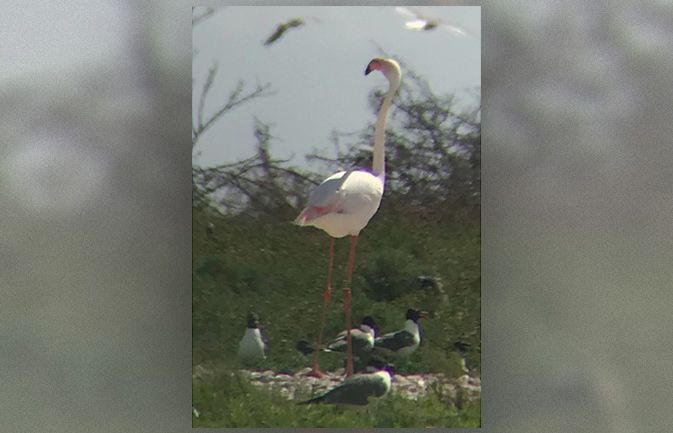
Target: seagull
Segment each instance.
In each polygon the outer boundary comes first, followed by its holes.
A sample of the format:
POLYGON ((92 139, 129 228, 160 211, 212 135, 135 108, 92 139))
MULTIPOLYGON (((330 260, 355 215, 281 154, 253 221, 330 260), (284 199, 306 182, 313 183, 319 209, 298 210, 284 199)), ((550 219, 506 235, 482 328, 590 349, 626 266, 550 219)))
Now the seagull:
POLYGON ((279 24, 273 34, 268 37, 264 44, 266 47, 272 44, 282 36, 285 32, 291 28, 300 26, 304 25, 304 20, 301 18, 293 18, 285 23, 279 24))
MULTIPOLYGON (((369 351, 374 347, 374 342, 376 334, 376 324, 374 320, 371 316, 365 316, 362 321, 360 327, 351 329, 351 334, 353 349, 353 355, 356 356, 369 351)), ((347 332, 345 329, 335 337, 325 348, 321 349, 324 352, 346 352, 347 346, 347 332)), ((305 340, 302 340, 297 343, 297 349, 305 355, 307 355, 315 351, 315 346, 305 340)))
MULTIPOLYGON (((374 346, 376 324, 371 316, 366 316, 362 321, 359 329, 351 329, 351 335, 354 355, 358 355, 364 352, 370 351, 374 346)), ((346 352, 347 346, 347 333, 344 329, 332 342, 330 342, 324 350, 326 352, 346 352)))
POLYGON ((245 333, 240 341, 238 353, 239 359, 246 364, 252 364, 266 358, 267 344, 260 331, 259 320, 256 313, 250 313, 247 317, 247 327, 245 333))
POLYGON ((441 27, 446 29, 458 36, 464 37, 468 35, 467 31, 460 27, 445 22, 435 17, 428 17, 410 9, 405 7, 397 6, 394 10, 399 14, 411 19, 405 23, 405 27, 409 30, 416 31, 426 31, 433 30, 441 26, 441 27))
POLYGON ((410 308, 406 313, 406 320, 404 329, 383 335, 375 339, 375 348, 379 348, 396 356, 407 356, 414 352, 419 346, 421 339, 420 331, 418 323, 419 318, 428 317, 426 312, 410 308))
POLYGON ((330 404, 335 404, 366 405, 370 396, 380 397, 389 392, 391 387, 391 366, 376 358, 372 358, 369 363, 370 367, 373 367, 375 371, 371 373, 356 374, 348 377, 339 385, 323 394, 317 397, 298 403, 299 404, 325 403, 330 404))
POLYGON ((460 367, 460 371, 464 374, 469 374, 471 370, 466 357, 467 353, 471 350, 471 344, 466 342, 461 339, 455 341, 453 345, 454 352, 458 354, 460 367))

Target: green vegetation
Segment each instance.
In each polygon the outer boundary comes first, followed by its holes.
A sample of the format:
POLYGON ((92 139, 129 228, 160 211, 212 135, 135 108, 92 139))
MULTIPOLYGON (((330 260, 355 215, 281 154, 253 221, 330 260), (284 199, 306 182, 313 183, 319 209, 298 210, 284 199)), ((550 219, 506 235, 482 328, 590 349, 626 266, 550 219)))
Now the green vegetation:
MULTIPOLYGON (((256 311, 269 341, 269 356, 257 367, 291 374, 310 365, 310 360, 294 349, 298 339, 316 340, 327 268, 328 236, 318 229, 297 227, 290 223, 304 205, 311 189, 337 167, 370 166, 371 152, 362 146, 372 141, 372 126, 355 135, 334 133, 333 139, 337 152, 336 159, 320 154, 308 155, 311 161, 322 165, 317 172, 290 166, 289 161, 272 158, 270 127, 257 120, 254 133, 258 143, 257 155, 237 162, 211 167, 193 166, 193 365, 207 365, 217 373, 193 380, 194 426, 222 427, 479 427, 479 402, 464 403, 459 410, 442 395, 433 392, 414 402, 392 394, 371 402, 364 410, 317 406, 299 407, 279 395, 255 388, 240 375, 235 361, 238 342, 243 335, 247 313, 256 311)), ((405 80, 395 100, 386 135, 386 188, 380 210, 363 231, 358 242, 352 286, 352 306, 354 323, 371 314, 383 333, 400 329, 408 306, 430 311, 431 317, 421 320, 423 343, 408 359, 394 361, 396 373, 442 373, 451 378, 461 374, 460 357, 454 345, 459 341, 469 346, 466 356, 473 374, 480 375, 480 108, 456 113, 451 95, 436 96, 421 77, 405 69, 405 80)), ((341 292, 349 239, 338 239, 336 245, 332 298, 325 328, 326 339, 345 329, 341 292)), ((218 116, 225 114, 231 107, 263 94, 268 87, 260 87, 244 97, 240 83, 218 116)), ((344 366, 341 356, 334 354, 320 354, 320 367, 326 371, 344 366)), ((381 95, 371 92, 372 109, 377 112, 381 95)), ((195 145, 203 126, 196 129, 193 139, 195 145)), ((202 97, 210 89, 207 80, 202 97)))
MULTIPOLYGON (((194 233, 193 258, 193 365, 226 362, 228 366, 211 381, 194 380, 193 403, 201 415, 193 420, 195 426, 244 427, 363 427, 479 426, 479 403, 466 404, 459 412, 436 395, 429 395, 417 401, 406 400, 399 396, 387 396, 371 403, 365 411, 321 406, 300 409, 281 396, 255 388, 238 375, 228 375, 238 367, 231 363, 244 330, 246 313, 257 311, 269 342, 269 357, 258 367, 279 372, 293 373, 309 365, 310 361, 293 348, 299 338, 315 341, 326 272, 328 237, 317 229, 296 227, 287 222, 265 222, 241 216, 212 216, 195 209, 193 220, 194 233), (206 234, 206 221, 215 223, 213 238, 206 234)), ((382 214, 374 218, 363 232, 358 247, 353 284, 353 316, 356 321, 366 315, 373 315, 382 332, 400 329, 407 306, 417 306, 431 312, 433 316, 421 322, 425 340, 419 350, 407 359, 395 362, 396 373, 444 373, 451 378, 461 374, 452 344, 458 339, 471 344, 472 349, 467 356, 477 374, 480 367, 480 233, 478 225, 420 225, 400 218, 394 219, 382 214), (422 287, 417 278, 420 274, 440 278, 448 301, 444 303, 432 287, 422 287)), ((331 337, 344 328, 341 285, 348 244, 347 238, 336 243, 334 287, 325 333, 331 337)), ((341 356, 334 354, 320 354, 321 368, 330 370, 343 366, 341 356)))
POLYGON ((192 415, 193 427, 205 427, 258 428, 328 427, 339 428, 388 427, 480 427, 480 401, 465 403, 459 411, 439 394, 431 392, 424 397, 414 401, 398 396, 387 395, 379 399, 374 399, 364 408, 344 407, 329 405, 317 405, 299 406, 276 393, 259 389, 249 383, 240 374, 227 369, 219 369, 220 373, 216 373, 206 381, 195 379, 193 387, 193 405, 198 408, 199 416, 192 415))
MULTIPOLYGON (((266 366, 278 371, 294 371, 307 365, 308 360, 294 349, 297 339, 315 340, 326 276, 328 237, 317 229, 296 227, 287 222, 265 223, 248 219, 244 215, 215 218, 214 241, 206 235, 204 215, 194 212, 193 295, 193 364, 232 356, 243 333, 247 312, 257 312, 269 342, 270 351, 266 366)), ((383 333, 401 328, 407 307, 416 306, 431 312, 433 317, 421 321, 425 342, 408 361, 395 364, 399 372, 443 372, 455 376, 454 365, 443 365, 458 338, 472 345, 468 358, 473 367, 479 370, 480 326, 480 227, 441 225, 427 226, 392 220, 379 214, 363 232, 358 247, 352 287, 353 320, 358 321, 365 315, 373 315, 383 333), (432 287, 422 287, 417 278, 420 274, 440 278, 448 301, 444 303, 432 287)), ((337 240, 336 250, 334 286, 325 332, 327 337, 335 335, 344 328, 341 285, 348 245, 348 240, 337 240)), ((339 356, 321 355, 321 364, 328 369, 342 366, 339 356)))

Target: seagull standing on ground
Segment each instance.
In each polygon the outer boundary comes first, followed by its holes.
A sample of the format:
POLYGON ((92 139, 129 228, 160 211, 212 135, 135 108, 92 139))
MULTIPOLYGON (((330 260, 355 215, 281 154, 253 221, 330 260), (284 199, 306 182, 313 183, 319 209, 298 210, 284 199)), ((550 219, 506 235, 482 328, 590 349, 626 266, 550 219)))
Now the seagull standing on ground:
POLYGON ((247 325, 246 330, 241 340, 240 340, 238 353, 239 359, 245 364, 253 364, 266 358, 267 345, 263 337, 260 329, 258 317, 256 313, 250 313, 247 317, 247 325))
POLYGON ((370 373, 358 374, 348 377, 338 386, 317 397, 298 403, 299 404, 308 404, 319 403, 336 404, 367 405, 370 396, 380 397, 389 392, 391 387, 391 367, 378 359, 374 358, 370 361, 370 365, 374 368, 376 372, 370 373))
POLYGON ((406 311, 406 320, 404 328, 401 330, 383 335, 375 339, 375 348, 381 349, 398 357, 408 356, 416 350, 420 344, 421 340, 420 329, 418 323, 419 319, 428 316, 425 312, 411 308, 406 311))

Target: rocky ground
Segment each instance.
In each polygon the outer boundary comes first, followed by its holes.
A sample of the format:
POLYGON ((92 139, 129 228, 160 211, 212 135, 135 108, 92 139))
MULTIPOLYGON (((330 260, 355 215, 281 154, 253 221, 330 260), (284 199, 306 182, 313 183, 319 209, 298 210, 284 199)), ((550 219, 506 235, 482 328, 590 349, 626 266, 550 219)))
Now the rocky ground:
MULTIPOLYGON (((450 378, 440 374, 418 374, 408 375, 394 374, 391 392, 399 394, 414 401, 427 393, 436 391, 445 396, 458 405, 465 400, 480 399, 481 385, 480 379, 466 374, 456 378, 450 378)), ((343 379, 343 368, 332 372, 327 372, 324 377, 318 378, 307 376, 310 369, 306 368, 293 375, 278 373, 269 370, 263 371, 241 370, 244 375, 249 378, 253 385, 264 388, 278 391, 280 395, 292 400, 304 399, 308 396, 319 394, 339 384, 343 379)), ((201 366, 196 366, 194 372, 194 377, 204 377, 212 372, 201 366)))

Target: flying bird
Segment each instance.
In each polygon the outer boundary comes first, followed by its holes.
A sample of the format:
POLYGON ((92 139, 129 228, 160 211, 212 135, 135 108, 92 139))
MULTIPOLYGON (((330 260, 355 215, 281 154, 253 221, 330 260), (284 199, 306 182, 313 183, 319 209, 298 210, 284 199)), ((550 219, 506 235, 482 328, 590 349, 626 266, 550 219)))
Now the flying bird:
MULTIPOLYGON (((334 239, 350 236, 350 246, 343 292, 346 323, 347 357, 346 375, 353 375, 351 321, 351 285, 356 246, 359 234, 378 210, 384 190, 385 172, 384 136, 386 115, 401 82, 401 69, 394 59, 374 58, 368 64, 365 70, 365 76, 374 71, 379 71, 388 79, 389 87, 380 107, 375 127, 372 166, 372 170, 351 169, 347 171, 340 171, 328 177, 312 192, 308 204, 294 221, 298 226, 313 226, 323 230, 330 236, 329 256, 326 288, 323 293, 323 307, 317 346, 321 346, 327 304, 330 298, 334 251, 334 239)), ((316 350, 311 369, 311 375, 320 377, 322 373, 318 369, 316 350)))
POLYGON ((279 39, 285 32, 291 28, 296 27, 300 27, 306 22, 301 18, 294 18, 284 23, 279 24, 275 30, 267 39, 264 43, 265 46, 269 46, 279 39))
POLYGON ((397 357, 402 357, 407 356, 414 352, 420 344, 421 338, 420 329, 418 323, 419 319, 428 316, 425 312, 411 308, 407 310, 405 317, 406 317, 404 328, 395 332, 385 334, 375 339, 375 348, 380 349, 397 357))
POLYGON ((370 397, 381 397, 390 391, 391 385, 391 367, 378 359, 374 358, 369 362, 375 371, 371 373, 366 373, 354 375, 346 378, 341 384, 319 396, 299 403, 297 404, 309 404, 318 403, 337 404, 366 405, 370 397))
POLYGON ((266 358, 267 344, 261 332, 258 317, 256 313, 249 313, 246 319, 247 323, 245 332, 239 343, 238 357, 245 364, 252 365, 266 358))
POLYGON ((405 26, 408 30, 417 31, 426 31, 433 30, 439 27, 444 28, 459 36, 467 36, 468 32, 464 29, 458 26, 446 23, 445 21, 435 17, 426 17, 417 12, 411 10, 408 8, 399 6, 394 8, 398 14, 402 15, 409 19, 409 20, 405 22, 405 26))

